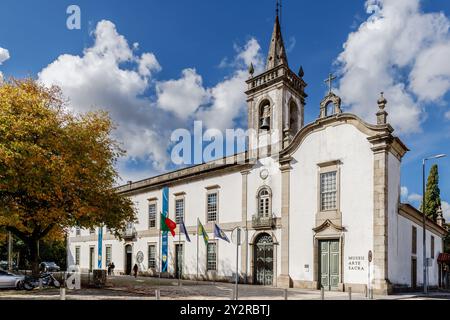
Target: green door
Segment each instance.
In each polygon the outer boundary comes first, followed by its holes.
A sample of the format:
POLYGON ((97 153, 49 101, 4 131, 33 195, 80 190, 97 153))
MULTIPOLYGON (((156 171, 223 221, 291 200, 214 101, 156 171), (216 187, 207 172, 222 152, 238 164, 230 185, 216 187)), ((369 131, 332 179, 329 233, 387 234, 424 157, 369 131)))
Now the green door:
POLYGON ((339 270, 340 272, 339 263, 340 252, 339 249, 339 240, 325 240, 319 242, 320 256, 320 264, 319 269, 320 273, 319 277, 321 286, 326 290, 334 290, 338 288, 339 282, 339 270))

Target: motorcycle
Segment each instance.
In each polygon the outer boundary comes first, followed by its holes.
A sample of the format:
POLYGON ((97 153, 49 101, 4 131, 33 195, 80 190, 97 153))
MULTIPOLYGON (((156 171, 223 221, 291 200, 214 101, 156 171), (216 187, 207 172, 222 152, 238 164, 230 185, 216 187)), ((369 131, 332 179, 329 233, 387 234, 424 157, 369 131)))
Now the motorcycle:
POLYGON ((51 287, 60 288, 61 285, 59 281, 54 277, 52 273, 46 272, 39 274, 39 277, 27 276, 25 278, 23 282, 23 288, 28 291, 32 290, 38 287, 42 284, 42 287, 51 287))

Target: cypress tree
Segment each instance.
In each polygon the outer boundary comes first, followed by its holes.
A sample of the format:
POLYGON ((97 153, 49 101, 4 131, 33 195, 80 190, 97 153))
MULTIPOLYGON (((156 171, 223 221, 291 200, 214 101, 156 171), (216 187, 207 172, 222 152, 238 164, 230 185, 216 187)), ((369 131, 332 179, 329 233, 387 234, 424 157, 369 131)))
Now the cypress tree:
MULTIPOLYGON (((425 197, 425 211, 426 215, 436 221, 438 209, 441 207, 440 191, 439 186, 439 180, 438 167, 436 164, 431 167, 429 175, 427 181, 425 197)), ((421 212, 422 210, 423 203, 421 206, 421 212)))

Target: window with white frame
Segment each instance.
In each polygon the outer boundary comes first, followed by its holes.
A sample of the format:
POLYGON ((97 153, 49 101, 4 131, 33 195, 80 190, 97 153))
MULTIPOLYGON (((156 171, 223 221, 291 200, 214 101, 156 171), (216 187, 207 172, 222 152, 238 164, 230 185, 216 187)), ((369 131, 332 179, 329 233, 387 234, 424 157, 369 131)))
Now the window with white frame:
POLYGON ((175 220, 176 224, 181 224, 182 221, 184 221, 184 211, 185 205, 184 198, 180 198, 175 200, 175 220))
POLYGON ((149 215, 149 229, 154 228, 156 228, 157 212, 157 206, 156 202, 150 202, 149 205, 148 209, 149 215))
POLYGON ((76 236, 80 236, 81 234, 81 228, 80 227, 76 227, 76 231, 74 232, 76 232, 76 236))
POLYGON ((320 203, 321 211, 332 210, 337 209, 337 171, 330 171, 332 172, 320 173, 320 203))
POLYGON ((217 243, 215 242, 209 242, 207 246, 207 271, 213 271, 217 270, 217 243))
POLYGON ((207 222, 212 222, 217 221, 218 207, 218 192, 211 192, 207 194, 207 222))
POLYGON ((156 245, 152 244, 149 244, 148 247, 148 267, 149 269, 153 269, 156 268, 156 245))
POLYGON ((79 266, 80 264, 80 247, 76 247, 75 250, 75 265, 79 266))
POLYGON ((106 266, 110 266, 109 265, 112 261, 112 246, 109 245, 105 247, 105 260, 106 266))
POLYGON ((272 214, 270 213, 271 207, 271 196, 270 192, 268 188, 264 188, 259 191, 258 196, 258 216, 261 217, 268 217, 272 214))

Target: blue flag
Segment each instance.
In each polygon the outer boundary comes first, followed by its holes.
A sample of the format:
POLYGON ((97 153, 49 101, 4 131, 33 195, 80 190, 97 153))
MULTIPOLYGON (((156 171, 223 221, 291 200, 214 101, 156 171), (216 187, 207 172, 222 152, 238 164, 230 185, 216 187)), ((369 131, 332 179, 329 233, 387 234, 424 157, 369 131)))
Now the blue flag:
POLYGON ((182 221, 180 227, 180 232, 184 234, 185 234, 186 239, 188 242, 192 242, 191 241, 190 239, 184 223, 184 221, 182 221))
POLYGON ((215 226, 214 233, 216 237, 228 242, 230 242, 230 241, 222 229, 220 229, 220 228, 216 223, 215 226))

